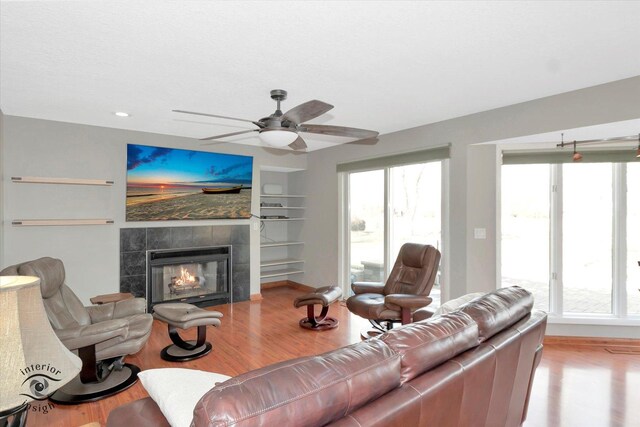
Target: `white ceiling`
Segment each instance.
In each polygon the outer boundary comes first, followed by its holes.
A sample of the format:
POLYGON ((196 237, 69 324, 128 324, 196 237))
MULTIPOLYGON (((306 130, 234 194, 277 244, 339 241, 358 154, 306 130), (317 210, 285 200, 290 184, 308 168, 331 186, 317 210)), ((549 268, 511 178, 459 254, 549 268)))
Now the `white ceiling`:
MULTIPOLYGON (((199 138, 244 129, 243 123, 172 113, 171 108, 198 111, 256 120, 276 110, 268 92, 276 87, 289 90, 289 98, 283 105, 283 111, 313 98, 336 105, 332 111, 311 122, 379 130, 382 134, 633 76, 640 75, 640 2, 321 2, 155 1, 2 1, 0 5, 0 107, 6 114, 199 138), (129 111, 131 118, 117 118, 114 111, 129 111)), ((349 140, 306 135, 310 151, 349 140)), ((231 139, 237 143, 260 145, 259 140, 255 136, 231 139)))

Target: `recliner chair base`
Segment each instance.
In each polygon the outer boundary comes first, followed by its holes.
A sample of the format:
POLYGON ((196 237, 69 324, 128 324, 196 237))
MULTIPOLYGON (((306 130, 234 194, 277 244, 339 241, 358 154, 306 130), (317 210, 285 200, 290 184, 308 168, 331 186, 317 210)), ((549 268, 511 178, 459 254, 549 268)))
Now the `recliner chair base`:
POLYGON ((121 370, 114 370, 101 382, 81 383, 80 375, 76 376, 73 380, 51 395, 49 398, 52 402, 59 404, 68 405, 91 402, 116 394, 134 385, 138 379, 137 375, 141 370, 136 366, 131 364, 125 363, 121 370))
MULTIPOLYGON (((393 328, 393 320, 384 320, 380 321, 371 319, 368 319, 371 324, 372 325, 361 329, 360 332, 361 339, 365 340, 371 338, 379 336, 387 332, 393 328)), ((397 319, 396 322, 400 322, 397 319)))

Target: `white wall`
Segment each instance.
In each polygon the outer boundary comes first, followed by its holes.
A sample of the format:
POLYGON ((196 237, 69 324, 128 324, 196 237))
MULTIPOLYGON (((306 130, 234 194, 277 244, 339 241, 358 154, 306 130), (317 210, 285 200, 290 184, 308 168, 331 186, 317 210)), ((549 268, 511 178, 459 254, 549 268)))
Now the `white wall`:
MULTIPOLYGON (((340 163, 416 150, 452 143, 449 172, 450 194, 449 236, 450 270, 444 285, 449 287, 451 298, 470 292, 493 289, 498 281, 497 256, 497 199, 496 178, 498 174, 495 148, 472 146, 478 143, 565 129, 640 118, 640 76, 632 78, 462 117, 381 136, 376 146, 350 145, 316 151, 309 154, 307 176, 309 192, 307 218, 304 231, 306 267, 303 283, 315 286, 338 284, 338 186, 336 165, 340 163), (480 241, 472 238, 473 227, 487 228, 487 239, 480 241)), ((593 335, 598 335, 598 327, 592 327, 593 335)))
MULTIPOLYGON (((252 211, 259 216, 260 167, 265 165, 305 169, 307 155, 289 154, 281 150, 271 150, 235 144, 220 144, 213 146, 200 146, 197 140, 178 137, 10 116, 4 116, 2 131, 4 143, 0 167, 3 171, 4 211, 2 215, 2 250, 4 254, 1 267, 43 256, 61 257, 65 264, 68 284, 86 304, 93 295, 119 292, 119 228, 127 227, 182 226, 228 224, 258 224, 257 220, 228 220, 149 222, 125 222, 126 176, 126 144, 130 143, 248 155, 254 156, 254 188, 252 200, 252 211), (38 227, 16 227, 11 225, 11 219, 42 219, 43 218, 107 218, 115 220, 115 224, 102 226, 38 227), (11 182, 10 176, 33 176, 114 179, 116 184, 110 187, 34 184, 19 184, 11 182)), ((259 227, 251 226, 251 294, 259 293, 259 227)))

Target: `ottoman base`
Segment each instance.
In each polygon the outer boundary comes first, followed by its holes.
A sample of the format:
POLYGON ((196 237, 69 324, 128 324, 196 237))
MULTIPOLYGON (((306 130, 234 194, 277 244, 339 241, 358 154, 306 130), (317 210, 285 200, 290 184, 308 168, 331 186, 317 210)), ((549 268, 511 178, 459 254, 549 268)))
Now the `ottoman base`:
MULTIPOLYGON (((211 352, 212 348, 212 344, 209 342, 205 342, 204 345, 191 350, 184 349, 174 344, 165 347, 161 352, 161 357, 163 360, 175 362, 183 362, 193 360, 204 356, 211 352)), ((189 343, 196 343, 196 341, 186 341, 189 343)))

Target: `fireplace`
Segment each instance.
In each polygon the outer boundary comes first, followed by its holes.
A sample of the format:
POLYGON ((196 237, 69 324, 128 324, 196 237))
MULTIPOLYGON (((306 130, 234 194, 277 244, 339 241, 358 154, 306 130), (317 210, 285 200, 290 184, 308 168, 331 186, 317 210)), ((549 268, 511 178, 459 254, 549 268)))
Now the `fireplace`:
POLYGON ((210 247, 179 249, 153 250, 147 251, 147 308, 150 313, 154 305, 167 302, 182 302, 200 305, 208 305, 228 303, 233 302, 231 279, 231 246, 210 247))

